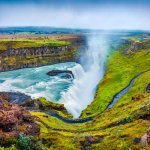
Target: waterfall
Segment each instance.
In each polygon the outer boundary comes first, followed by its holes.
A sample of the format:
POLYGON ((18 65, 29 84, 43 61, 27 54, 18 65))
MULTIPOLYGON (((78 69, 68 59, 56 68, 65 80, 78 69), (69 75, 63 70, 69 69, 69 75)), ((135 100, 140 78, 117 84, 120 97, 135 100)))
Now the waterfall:
POLYGON ((97 35, 96 36, 90 37, 87 38, 88 42, 88 47, 84 55, 81 59, 81 64, 77 64, 76 66, 71 69, 73 73, 75 78, 73 82, 73 85, 69 88, 67 92, 62 92, 62 102, 65 106, 68 112, 72 114, 75 117, 73 118, 78 118, 80 115, 83 109, 85 109, 93 100, 95 95, 96 89, 96 88, 98 84, 102 78, 103 77, 105 68, 104 67, 105 62, 108 51, 108 48, 107 43, 105 38, 97 35))

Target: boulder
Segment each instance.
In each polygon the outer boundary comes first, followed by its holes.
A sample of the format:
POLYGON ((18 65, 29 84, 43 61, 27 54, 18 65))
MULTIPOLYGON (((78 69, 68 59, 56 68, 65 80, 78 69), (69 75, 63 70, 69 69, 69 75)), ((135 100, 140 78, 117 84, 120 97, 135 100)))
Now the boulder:
POLYGON ((128 48, 132 51, 137 51, 141 49, 142 49, 142 44, 139 42, 131 42, 131 46, 128 48))
POLYGON ((140 100, 144 98, 144 94, 138 94, 136 95, 135 95, 130 99, 134 101, 140 100))
POLYGON ((142 146, 148 146, 146 145, 150 144, 150 129, 149 127, 147 131, 141 138, 141 142, 142 146))
POLYGON ((149 83, 146 88, 146 92, 149 93, 150 93, 150 83, 149 83))
POLYGON ((47 75, 52 76, 62 75, 61 76, 62 78, 66 78, 69 79, 70 78, 74 78, 74 76, 72 72, 73 71, 67 70, 52 70, 51 72, 50 70, 47 74, 47 75))
POLYGON ((36 124, 35 119, 24 107, 20 106, 17 104, 11 104, 5 99, 7 99, 6 95, 3 94, 3 96, 1 94, 0 99, 0 139, 15 138, 19 137, 19 134, 22 133, 26 134, 27 135, 37 135, 40 133, 40 129, 39 125, 36 124), (2 97, 4 96, 4 98, 2 97))

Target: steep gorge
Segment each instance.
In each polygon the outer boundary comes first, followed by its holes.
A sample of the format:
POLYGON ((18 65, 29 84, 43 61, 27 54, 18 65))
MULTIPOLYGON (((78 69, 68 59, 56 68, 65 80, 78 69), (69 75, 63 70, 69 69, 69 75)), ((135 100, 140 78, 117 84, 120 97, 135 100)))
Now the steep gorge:
POLYGON ((77 57, 76 56, 78 49, 84 45, 85 45, 85 41, 84 37, 80 36, 81 37, 76 36, 76 37, 67 41, 71 44, 61 45, 50 46, 32 47, 33 46, 26 48, 23 47, 15 49, 11 47, 10 47, 6 50, 0 50, 0 72, 4 71, 8 71, 13 70, 24 68, 38 67, 42 66, 47 65, 58 63, 74 61, 77 61, 77 57))

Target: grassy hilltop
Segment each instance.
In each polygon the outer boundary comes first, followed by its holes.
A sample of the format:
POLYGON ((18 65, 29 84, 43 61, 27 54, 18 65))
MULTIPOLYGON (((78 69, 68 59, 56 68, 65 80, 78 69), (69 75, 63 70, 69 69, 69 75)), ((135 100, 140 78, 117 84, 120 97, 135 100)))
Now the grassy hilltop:
POLYGON ((84 45, 83 37, 76 35, 46 35, 41 35, 41 37, 38 35, 31 35, 31 38, 27 35, 19 35, 14 37, 14 38, 9 35, 2 37, 4 38, 0 37, 0 72, 2 71, 6 71, 24 68, 35 67, 53 64, 56 63, 71 61, 75 61, 76 57, 77 50, 83 45, 84 45))
POLYGON ((9 48, 15 49, 24 48, 38 47, 53 46, 62 46, 69 45, 69 42, 56 40, 46 39, 7 39, 3 40, 0 40, 0 50, 7 50, 9 48))

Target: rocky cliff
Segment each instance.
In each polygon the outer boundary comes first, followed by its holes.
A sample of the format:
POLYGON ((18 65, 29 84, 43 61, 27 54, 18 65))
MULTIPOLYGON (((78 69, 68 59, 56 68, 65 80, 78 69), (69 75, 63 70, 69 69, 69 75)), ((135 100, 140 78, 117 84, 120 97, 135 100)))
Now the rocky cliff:
POLYGON ((149 40, 138 41, 132 40, 124 40, 124 46, 125 44, 128 45, 127 49, 125 50, 129 50, 135 52, 141 50, 149 50, 150 49, 150 45, 149 40))
POLYGON ((72 61, 76 61, 76 54, 78 49, 83 45, 85 41, 84 41, 83 37, 78 37, 76 38, 71 40, 69 45, 55 46, 50 46, 32 47, 24 48, 24 47, 16 49, 12 48, 11 47, 6 50, 1 50, 0 53, 0 72, 5 71, 7 71, 17 69, 33 67, 37 67, 45 65, 48 65, 56 63, 72 61))
POLYGON ((8 94, 2 93, 0 95, 0 140, 5 139, 14 138, 14 137, 18 138, 20 133, 24 133, 28 135, 38 135, 40 131, 40 127, 36 124, 33 116, 31 116, 29 112, 24 108, 16 104, 11 104, 9 101, 9 99, 7 95, 8 94))

